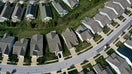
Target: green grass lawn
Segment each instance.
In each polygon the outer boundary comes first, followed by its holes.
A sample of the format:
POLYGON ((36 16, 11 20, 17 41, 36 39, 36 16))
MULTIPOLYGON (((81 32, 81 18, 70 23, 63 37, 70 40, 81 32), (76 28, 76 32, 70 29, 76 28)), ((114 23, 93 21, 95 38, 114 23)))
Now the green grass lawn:
POLYGON ((96 42, 102 38, 101 35, 95 34, 93 39, 96 41, 94 42, 96 42))
POLYGON ((108 27, 104 27, 103 30, 103 31, 106 35, 111 29, 108 27))
POLYGON ((120 41, 119 40, 116 44, 117 47, 121 47, 125 45, 120 41))

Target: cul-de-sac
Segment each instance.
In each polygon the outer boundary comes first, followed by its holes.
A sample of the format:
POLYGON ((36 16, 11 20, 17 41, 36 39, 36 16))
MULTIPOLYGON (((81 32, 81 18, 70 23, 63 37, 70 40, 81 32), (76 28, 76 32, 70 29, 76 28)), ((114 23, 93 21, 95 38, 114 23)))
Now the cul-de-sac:
POLYGON ((132 74, 132 0, 0 0, 0 74, 132 74))

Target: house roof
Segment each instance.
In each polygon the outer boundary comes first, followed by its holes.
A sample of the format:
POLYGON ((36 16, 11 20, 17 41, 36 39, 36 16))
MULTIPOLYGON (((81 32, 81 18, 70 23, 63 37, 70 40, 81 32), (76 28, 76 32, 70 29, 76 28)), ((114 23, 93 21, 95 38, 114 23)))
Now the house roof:
POLYGON ((59 14, 68 12, 65 6, 63 6, 65 5, 61 3, 54 0, 52 2, 52 4, 55 8, 59 14))
POLYGON ((99 21, 105 26, 108 24, 112 23, 111 22, 108 18, 108 17, 105 16, 98 13, 98 14, 95 15, 94 18, 99 21))
POLYGON ((19 2, 16 6, 12 16, 17 16, 17 18, 21 20, 23 16, 24 12, 25 9, 23 4, 19 4, 19 2))
POLYGON ((4 7, 5 3, 4 3, 0 1, 0 13, 1 13, 4 7))
POLYGON ((55 53, 60 52, 58 51, 62 51, 62 48, 59 36, 58 35, 56 32, 57 31, 53 31, 51 32, 46 35, 48 44, 50 51, 50 52, 55 53))
POLYGON ((117 18, 119 16, 115 14, 115 12, 110 9, 106 8, 102 8, 104 9, 99 9, 99 12, 103 12, 107 14, 108 14, 108 16, 112 19, 117 18))
POLYGON ((72 8, 73 8, 78 4, 78 0, 62 0, 67 4, 72 8))
POLYGON ((6 3, 3 10, 2 9, 1 17, 4 17, 10 19, 11 16, 14 9, 14 5, 8 2, 9 3, 6 3))
MULTIPOLYGON (((126 9, 126 8, 131 6, 130 5, 127 1, 128 0, 113 0, 114 2, 118 2, 119 3, 126 9)), ((132 0, 130 0, 130 1, 131 1, 132 0)))
POLYGON ((36 18, 37 17, 38 5, 36 4, 28 4, 26 12, 26 15, 31 14, 36 18))
POLYGON ((52 13, 50 5, 46 4, 47 5, 43 4, 40 4, 41 17, 43 19, 47 17, 51 17, 52 19, 52 13))
POLYGON ((106 59, 113 64, 117 67, 118 67, 118 68, 122 74, 132 74, 132 71, 126 61, 126 60, 121 57, 115 53, 112 54, 106 59))
POLYGON ((99 64, 94 65, 94 68, 97 73, 98 74, 113 74, 109 67, 107 65, 105 68, 100 65, 102 64, 97 63, 99 64))
POLYGON ((124 13, 124 9, 122 9, 120 5, 116 4, 111 1, 110 1, 105 5, 107 6, 115 9, 119 16, 123 14, 124 13))
POLYGON ((62 34, 64 40, 69 50, 70 49, 73 47, 74 47, 79 44, 77 37, 73 30, 71 28, 67 28, 62 34))
POLYGON ((92 70, 90 70, 90 71, 86 69, 84 69, 80 72, 78 73, 81 74, 97 74, 92 70))
POLYGON ((25 56, 25 55, 27 48, 28 43, 28 39, 26 39, 22 38, 20 41, 16 41, 13 47, 13 54, 25 56), (23 52, 23 53, 22 54, 22 52, 23 52))
POLYGON ((131 46, 132 46, 132 40, 130 40, 128 39, 125 43, 131 46))
POLYGON ((2 54, 9 54, 9 51, 7 51, 11 49, 9 49, 11 42, 15 37, 9 36, 7 36, 0 39, 0 52, 2 52, 2 54))
POLYGON ((76 32, 80 35, 83 40, 91 39, 92 37, 92 35, 88 29, 82 25, 80 25, 76 30, 76 32))
POLYGON ((36 34, 32 36, 30 44, 30 56, 34 55, 37 56, 43 56, 43 35, 37 34, 36 34))
POLYGON ((95 33, 100 32, 102 31, 101 26, 100 28, 99 23, 92 19, 87 17, 86 17, 81 21, 84 23, 88 25, 93 29, 95 33))

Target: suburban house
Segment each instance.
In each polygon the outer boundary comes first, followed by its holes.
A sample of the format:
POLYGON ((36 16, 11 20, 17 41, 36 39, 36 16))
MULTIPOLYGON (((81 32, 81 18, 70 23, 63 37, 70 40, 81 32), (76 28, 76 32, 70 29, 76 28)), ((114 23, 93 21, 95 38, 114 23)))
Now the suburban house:
POLYGON ((94 67, 93 67, 96 73, 99 74, 113 74, 113 72, 111 70, 108 66, 104 67, 100 64, 98 62, 95 66, 94 64, 94 67))
POLYGON ((17 55, 18 56, 25 56, 27 49, 29 40, 27 39, 22 38, 20 41, 16 41, 14 45, 13 46, 13 54, 17 55))
POLYGON ((85 17, 82 21, 81 19, 82 24, 86 27, 94 34, 96 34, 97 32, 97 34, 101 32, 102 30, 102 29, 99 25, 99 23, 92 19, 87 17, 85 17))
POLYGON ((129 64, 126 62, 127 61, 115 53, 114 53, 110 55, 106 60, 118 74, 132 74, 132 70, 130 69, 129 64))
POLYGON ((8 2, 9 3, 6 3, 1 13, 0 18, 0 22, 3 22, 10 19, 14 9, 14 5, 8 2))
POLYGON ((28 4, 26 11, 26 16, 27 20, 31 19, 35 19, 37 16, 38 9, 38 5, 36 4, 28 4))
POLYGON ((124 45, 131 49, 132 49, 132 38, 131 40, 129 39, 125 41, 124 45))
POLYGON ((60 56, 58 58, 64 57, 63 56, 62 51, 63 51, 62 47, 59 36, 58 35, 56 32, 57 31, 53 31, 49 33, 46 35, 46 36, 49 48, 51 53, 53 53, 57 56, 60 56))
POLYGON ((10 54, 12 49, 15 42, 15 37, 11 36, 10 35, 10 34, 5 33, 3 37, 3 38, 0 39, 0 52, 2 55, 6 55, 4 54, 9 55, 10 54))
POLYGON ((30 56, 34 56, 41 57, 43 56, 43 35, 37 34, 36 34, 32 36, 30 44, 30 56))
POLYGON ((84 68, 81 72, 78 73, 81 74, 97 74, 93 71, 95 70, 89 70, 84 68))
POLYGON ((67 47, 69 50, 72 49, 79 44, 79 42, 76 35, 72 29, 71 28, 67 28, 62 34, 62 36, 65 42, 67 47))
POLYGON ((4 7, 5 3, 4 3, 0 1, 0 15, 4 7))
POLYGON ((97 13, 94 17, 94 20, 98 22, 100 25, 100 27, 104 28, 106 26, 110 25, 111 21, 108 19, 109 18, 105 16, 98 13, 98 15, 97 13))
MULTIPOLYGON (((115 3, 119 5, 124 9, 127 9, 127 7, 129 7, 132 6, 129 4, 129 2, 128 2, 129 0, 112 0, 113 1, 113 3, 115 3)), ((131 1, 131 0, 130 1, 131 1)))
POLYGON ((118 16, 115 12, 110 9, 106 8, 102 8, 104 9, 99 9, 99 13, 102 15, 103 15, 107 16, 109 20, 113 20, 117 18, 118 16))
POLYGON ((76 30, 76 34, 77 34, 81 41, 87 41, 93 38, 92 34, 91 33, 88 29, 89 28, 84 27, 86 26, 80 25, 76 30))
POLYGON ((68 14, 68 12, 66 8, 65 9, 64 4, 60 3, 55 0, 53 0, 52 3, 52 4, 60 16, 62 17, 67 14, 68 14))
POLYGON ((113 1, 109 1, 105 6, 107 8, 112 10, 117 14, 115 15, 121 16, 123 14, 125 10, 124 9, 123 10, 121 6, 117 4, 112 2, 113 1))
POLYGON ((52 13, 50 5, 46 4, 39 3, 41 4, 39 5, 40 7, 41 16, 42 22, 47 22, 52 19, 52 13))
POLYGON ((13 22, 21 21, 21 20, 23 17, 25 9, 24 5, 22 4, 17 3, 15 7, 14 11, 12 15, 12 17, 11 17, 13 22))
POLYGON ((63 0, 63 2, 67 4, 71 9, 73 9, 77 7, 79 3, 79 0, 63 0))
POLYGON ((0 0, 4 3, 8 2, 8 0, 0 0))

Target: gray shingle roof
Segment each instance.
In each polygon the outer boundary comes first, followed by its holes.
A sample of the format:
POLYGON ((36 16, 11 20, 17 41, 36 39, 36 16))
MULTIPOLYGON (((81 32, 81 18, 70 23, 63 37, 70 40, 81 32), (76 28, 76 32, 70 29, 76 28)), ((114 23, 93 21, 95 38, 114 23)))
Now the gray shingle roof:
POLYGON ((6 3, 3 10, 2 11, 1 15, 0 16, 5 18, 10 19, 10 18, 12 14, 14 9, 14 5, 9 3, 6 3))
POLYGON ((62 34, 64 40, 69 50, 70 49, 73 47, 74 47, 79 44, 77 37, 73 30, 71 28, 67 28, 62 34))
POLYGON ((46 35, 46 36, 49 48, 51 53, 55 53, 56 54, 60 51, 62 51, 62 48, 59 36, 58 35, 56 32, 57 31, 53 31, 49 33, 46 35))
POLYGON ((107 6, 115 9, 118 14, 118 16, 122 15, 124 13, 124 9, 122 9, 120 5, 116 4, 111 1, 110 1, 104 6, 107 6))
POLYGON ((13 47, 13 54, 25 56, 26 50, 27 52, 28 39, 23 39, 25 38, 21 39, 20 41, 16 41, 13 47))
POLYGON ((126 8, 131 6, 130 5, 127 1, 128 0, 113 0, 114 2, 118 2, 119 3, 126 9, 126 8))
POLYGON ((81 74, 97 74, 92 70, 90 70, 90 71, 86 69, 84 69, 80 72, 78 73, 81 74))
POLYGON ((6 36, 0 39, 0 53, 5 54, 10 54, 10 52, 13 46, 15 39, 15 37, 10 36, 6 36))
POLYGON ((68 5, 72 8, 76 7, 78 5, 78 1, 76 0, 63 0, 63 1, 68 3, 68 5))
POLYGON ((43 35, 37 34, 35 35, 33 35, 31 39, 30 46, 30 56, 35 55, 35 56, 39 56, 39 57, 43 56, 43 35))
POLYGON ((16 19, 20 20, 21 20, 24 14, 24 11, 25 9, 23 4, 19 4, 19 2, 16 6, 14 11, 12 15, 12 19, 15 19, 15 17, 18 17, 16 19))
POLYGON ((1 13, 3 9, 5 4, 4 3, 0 1, 0 13, 1 13))
POLYGON ((107 65, 105 68, 100 65, 102 64, 97 63, 99 64, 94 65, 94 68, 97 73, 98 74, 113 74, 109 67, 107 65))
MULTIPOLYGON (((88 40, 89 38, 89 41, 92 37, 92 35, 88 29, 82 25, 80 25, 76 30, 77 34, 79 34, 80 35, 82 40, 88 40)), ((80 38, 80 37, 79 36, 79 38, 80 38)))
MULTIPOLYGON (((84 23, 91 27, 95 33, 100 32, 102 31, 101 26, 100 28, 99 23, 92 19, 87 17, 86 17, 82 20, 83 24, 84 24, 84 23)), ((87 26, 86 25, 86 27, 87 27, 87 26)), ((93 32, 92 31, 92 33, 93 33, 93 32)))
POLYGON ((115 53, 112 54, 106 59, 113 64, 117 67, 118 67, 118 68, 122 74, 132 74, 132 71, 126 61, 126 60, 121 57, 115 53))
POLYGON ((129 38, 126 42, 126 44, 130 45, 131 47, 132 45, 132 38, 130 41, 129 38))
POLYGON ((40 9, 42 21, 48 21, 51 19, 52 19, 52 13, 51 9, 49 5, 41 4, 40 5, 40 9), (46 18, 50 18, 48 20, 46 18))
POLYGON ((102 23, 103 26, 108 26, 106 25, 111 23, 112 22, 108 19, 109 18, 105 16, 98 13, 98 14, 95 15, 94 18, 102 23))
POLYGON ((67 10, 62 3, 56 2, 58 1, 53 0, 52 3, 52 4, 58 13, 62 16, 66 15, 67 13, 68 15, 68 11, 67 10))

